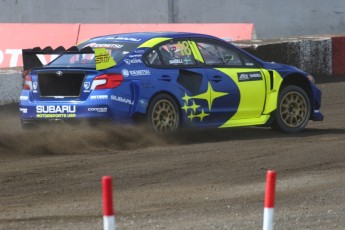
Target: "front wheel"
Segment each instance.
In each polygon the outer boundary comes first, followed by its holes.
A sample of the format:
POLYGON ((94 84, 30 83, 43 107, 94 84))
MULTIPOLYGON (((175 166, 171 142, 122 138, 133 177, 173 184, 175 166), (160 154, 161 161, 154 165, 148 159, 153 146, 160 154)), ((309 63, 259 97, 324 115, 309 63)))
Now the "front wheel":
POLYGON ((307 124, 309 120, 311 112, 311 107, 309 98, 306 92, 301 88, 294 85, 290 85, 283 88, 279 94, 278 103, 277 108, 273 115, 274 119, 272 123, 272 128, 278 130, 288 133, 297 133, 303 130, 307 124))
POLYGON ((148 111, 148 121, 149 125, 156 133, 160 133, 164 134, 171 133, 175 132, 179 128, 180 118, 179 110, 177 104, 173 98, 169 95, 165 94, 161 94, 155 97, 154 97, 149 106, 148 111))

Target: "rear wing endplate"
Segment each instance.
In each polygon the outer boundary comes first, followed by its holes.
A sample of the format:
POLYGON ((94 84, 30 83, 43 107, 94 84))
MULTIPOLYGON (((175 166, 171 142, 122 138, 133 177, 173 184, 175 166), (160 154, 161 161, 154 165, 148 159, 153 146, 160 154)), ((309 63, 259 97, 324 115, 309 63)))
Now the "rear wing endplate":
POLYGON ((43 67, 43 64, 37 55, 51 55, 55 54, 59 55, 68 54, 94 54, 95 58, 96 70, 100 70, 110 68, 116 65, 116 63, 106 48, 95 48, 87 47, 80 49, 76 46, 73 46, 68 49, 63 48, 65 47, 60 46, 55 49, 49 46, 42 49, 40 47, 36 47, 32 49, 23 49, 22 52, 23 62, 23 66, 24 70, 29 70, 35 68, 43 67))

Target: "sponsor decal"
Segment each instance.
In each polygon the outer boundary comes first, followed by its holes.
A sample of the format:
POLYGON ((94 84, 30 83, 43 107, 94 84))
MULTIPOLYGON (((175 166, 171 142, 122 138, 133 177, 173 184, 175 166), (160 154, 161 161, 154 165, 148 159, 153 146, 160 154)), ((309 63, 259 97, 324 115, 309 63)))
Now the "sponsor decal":
POLYGON ((135 38, 120 37, 116 37, 113 39, 117 40, 130 41, 137 42, 141 41, 141 39, 135 38))
POLYGON ((57 114, 70 113, 76 113, 76 107, 75 105, 71 106, 65 105, 61 106, 49 105, 45 106, 43 105, 39 105, 37 106, 36 107, 36 113, 39 114, 52 114, 59 113, 57 114))
POLYGON ((90 82, 84 82, 84 89, 87 90, 88 90, 90 86, 90 82))
POLYGON ((36 106, 36 117, 39 118, 72 118, 76 117, 76 106, 66 106, 68 105, 60 106, 49 105, 47 106, 36 106))
POLYGON ((142 56, 142 54, 133 54, 135 55, 130 55, 127 57, 132 58, 141 58, 142 56))
POLYGON ((134 64, 138 64, 142 63, 141 59, 136 58, 134 59, 124 59, 124 62, 128 65, 134 64))
POLYGON ((96 71, 97 70, 101 70, 109 68, 115 66, 116 64, 115 60, 112 58, 110 54, 106 48, 94 48, 95 56, 96 71))
POLYGON ((118 49, 123 47, 123 44, 106 43, 91 43, 89 44, 88 44, 84 47, 100 48, 107 48, 118 49))
POLYGON ((192 61, 192 60, 186 57, 183 59, 184 64, 187 65, 191 63, 192 61))
POLYGON ((26 114, 28 110, 27 108, 20 108, 19 111, 26 114))
POLYGON ((38 93, 37 89, 38 87, 37 82, 33 82, 33 93, 38 93))
POLYGON ((110 55, 107 53, 102 53, 104 54, 96 55, 95 58, 95 62, 96 66, 98 64, 106 63, 109 62, 110 58, 110 55))
POLYGON ((140 76, 149 75, 151 74, 149 70, 143 69, 145 70, 129 70, 129 74, 133 76, 140 76))
POLYGON ((173 60, 169 60, 169 64, 183 64, 183 60, 181 59, 175 59, 173 60))
POLYGON ((108 99, 108 95, 93 95, 89 97, 91 98, 89 99, 94 100, 104 100, 108 99))
POLYGON ((140 99, 138 102, 138 105, 143 108, 147 108, 148 104, 148 101, 144 99, 140 99))
POLYGON ((134 53, 141 54, 142 54, 146 51, 143 49, 137 49, 139 50, 134 50, 134 53))
POLYGON ((111 95, 111 100, 112 100, 124 103, 131 105, 135 104, 134 103, 134 102, 127 98, 119 97, 120 96, 111 95))
POLYGON ((150 71, 146 69, 140 70, 132 70, 122 69, 122 71, 121 72, 124 77, 135 76, 142 76, 151 75, 150 71))
POLYGON ((121 72, 124 77, 128 77, 129 75, 129 71, 127 69, 123 69, 121 72))
POLYGON ((84 88, 84 92, 90 92, 90 87, 91 83, 89 82, 84 82, 83 86, 84 88))
POLYGON ((20 96, 20 100, 23 101, 24 101, 28 100, 28 96, 20 96))
POLYGON ((262 80, 262 76, 260 72, 248 72, 246 73, 240 73, 236 74, 238 75, 238 81, 240 82, 247 81, 251 81, 262 80))
POLYGON ((39 118, 75 118, 76 116, 76 114, 36 114, 36 117, 39 118))
POLYGON ((107 112, 107 108, 106 107, 104 108, 88 108, 89 113, 90 112, 94 112, 103 113, 107 112))

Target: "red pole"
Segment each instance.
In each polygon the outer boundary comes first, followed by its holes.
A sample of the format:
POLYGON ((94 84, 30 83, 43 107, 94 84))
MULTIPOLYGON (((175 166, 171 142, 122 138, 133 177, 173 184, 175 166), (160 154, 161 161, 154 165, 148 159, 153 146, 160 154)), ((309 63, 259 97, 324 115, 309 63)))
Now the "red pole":
POLYGON ((265 208, 274 208, 275 196, 275 192, 276 176, 276 172, 272 170, 268 170, 267 173, 266 178, 266 182, 265 199, 265 208))
POLYGON ((103 204, 103 222, 104 230, 112 230, 116 229, 115 222, 115 218, 113 206, 112 189, 112 178, 109 176, 103 176, 102 179, 102 184, 103 204))
POLYGON ((274 228, 273 222, 274 214, 274 206, 275 196, 276 176, 276 172, 272 170, 267 170, 266 181, 265 198, 264 205, 264 209, 263 226, 263 230, 273 230, 274 228))

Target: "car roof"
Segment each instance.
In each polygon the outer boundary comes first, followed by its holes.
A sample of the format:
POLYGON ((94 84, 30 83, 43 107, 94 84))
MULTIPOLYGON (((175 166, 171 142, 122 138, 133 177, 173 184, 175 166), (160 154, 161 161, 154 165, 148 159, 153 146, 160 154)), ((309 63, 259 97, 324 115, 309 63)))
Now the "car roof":
POLYGON ((187 37, 192 37, 213 38, 217 38, 212 36, 204 34, 193 33, 185 32, 132 32, 134 33, 129 33, 115 34, 105 35, 92 38, 88 41, 99 41, 110 40, 115 39, 113 40, 132 41, 142 43, 153 38, 160 37, 178 38, 187 37))

